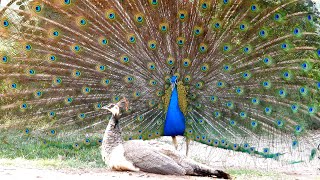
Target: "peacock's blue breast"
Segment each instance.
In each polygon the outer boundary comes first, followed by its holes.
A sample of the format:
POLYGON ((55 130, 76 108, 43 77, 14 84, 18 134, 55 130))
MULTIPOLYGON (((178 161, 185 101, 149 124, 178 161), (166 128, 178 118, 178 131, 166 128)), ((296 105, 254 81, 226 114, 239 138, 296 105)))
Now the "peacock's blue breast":
POLYGON ((170 101, 167 112, 166 117, 164 129, 164 135, 167 136, 172 136, 183 135, 185 130, 185 118, 183 114, 180 109, 178 99, 178 94, 177 87, 175 87, 171 95, 170 101))

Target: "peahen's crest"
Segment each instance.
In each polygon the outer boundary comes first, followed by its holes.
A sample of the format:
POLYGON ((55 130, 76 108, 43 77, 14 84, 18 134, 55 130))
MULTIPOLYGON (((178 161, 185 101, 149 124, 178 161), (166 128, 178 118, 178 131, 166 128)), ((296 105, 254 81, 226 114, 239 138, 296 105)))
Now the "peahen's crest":
POLYGON ((320 70, 320 55, 319 14, 310 0, 285 0, 281 1, 261 0, 250 1, 241 0, 106 0, 13 0, 0 10, 0 35, 1 39, 0 60, 0 104, 1 128, 17 128, 42 140, 54 135, 68 136, 73 133, 83 134, 84 143, 90 143, 90 132, 103 132, 110 114, 101 109, 105 104, 118 102, 122 97, 126 97, 131 103, 129 110, 123 114, 121 125, 126 140, 137 139, 151 139, 166 135, 183 135, 193 140, 212 146, 249 153, 261 157, 279 159, 284 155, 292 155, 291 160, 307 162, 314 159, 319 142, 309 133, 320 129, 320 70))

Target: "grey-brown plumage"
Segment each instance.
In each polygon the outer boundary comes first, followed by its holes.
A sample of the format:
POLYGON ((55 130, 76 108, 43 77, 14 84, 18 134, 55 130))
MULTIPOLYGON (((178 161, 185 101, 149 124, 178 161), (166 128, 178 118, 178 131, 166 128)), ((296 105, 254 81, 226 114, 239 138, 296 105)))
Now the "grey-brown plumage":
POLYGON ((107 106, 103 108, 112 112, 112 116, 106 129, 103 140, 101 153, 104 161, 114 170, 144 171, 145 172, 169 175, 187 175, 210 176, 214 176, 220 178, 231 178, 228 174, 222 171, 216 170, 196 162, 179 153, 171 146, 161 142, 153 141, 134 140, 126 142, 122 140, 119 124, 121 115, 120 112, 121 103, 126 101, 120 101, 120 103, 107 106))

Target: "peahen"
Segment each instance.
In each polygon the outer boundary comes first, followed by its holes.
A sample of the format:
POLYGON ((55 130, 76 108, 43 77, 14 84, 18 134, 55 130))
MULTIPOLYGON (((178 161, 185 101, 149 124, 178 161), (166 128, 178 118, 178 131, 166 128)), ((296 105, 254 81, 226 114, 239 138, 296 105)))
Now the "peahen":
POLYGON ((128 102, 124 99, 123 99, 116 104, 110 104, 101 108, 111 112, 112 116, 105 131, 102 143, 101 150, 102 158, 111 169, 119 171, 141 171, 160 174, 171 175, 185 175, 208 176, 213 176, 218 178, 231 179, 230 175, 220 170, 214 170, 209 167, 196 162, 184 156, 167 144, 154 141, 133 140, 124 142, 121 135, 121 131, 119 125, 122 116, 120 108, 123 108, 122 103, 126 103, 125 107, 128 107, 128 102))
POLYGON ((47 143, 46 139, 52 136, 67 137, 71 134, 81 134, 87 145, 93 132, 102 133, 110 116, 100 109, 106 104, 119 102, 121 97, 125 97, 132 103, 131 108, 124 113, 120 122, 122 135, 125 140, 141 139, 147 140, 165 136, 184 136, 189 140, 197 141, 214 147, 252 154, 258 157, 280 160, 284 158, 287 162, 308 162, 316 158, 318 142, 311 133, 320 128, 319 97, 320 87, 320 56, 319 13, 310 0, 116 0, 11 0, 0 12, 1 61, 0 66, 0 103, 1 129, 21 129, 27 134, 47 143))

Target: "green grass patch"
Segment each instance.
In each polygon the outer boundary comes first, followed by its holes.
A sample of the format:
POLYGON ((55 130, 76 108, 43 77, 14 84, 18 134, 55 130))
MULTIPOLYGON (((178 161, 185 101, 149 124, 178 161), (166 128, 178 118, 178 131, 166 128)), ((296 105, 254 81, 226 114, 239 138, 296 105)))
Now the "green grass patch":
POLYGON ((76 136, 71 136, 62 140, 58 137, 51 137, 45 140, 40 138, 36 138, 30 135, 25 135, 18 131, 11 131, 9 132, 0 132, 0 159, 6 159, 6 163, 10 164, 10 160, 14 161, 14 160, 18 158, 28 160, 36 162, 35 164, 40 166, 47 167, 61 168, 65 167, 76 168, 100 168, 106 166, 102 160, 100 152, 100 145, 93 138, 90 143, 76 141, 80 138, 76 136), (76 143, 78 146, 74 147, 76 143))

